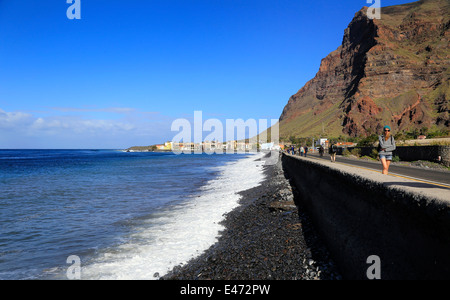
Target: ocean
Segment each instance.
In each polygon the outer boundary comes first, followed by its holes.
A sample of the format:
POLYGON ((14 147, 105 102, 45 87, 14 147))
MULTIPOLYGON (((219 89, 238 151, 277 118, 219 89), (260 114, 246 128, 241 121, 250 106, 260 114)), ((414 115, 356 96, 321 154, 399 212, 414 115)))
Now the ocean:
POLYGON ((223 227, 220 223, 225 214, 238 206, 239 197, 238 192, 257 186, 264 178, 262 163, 257 160, 263 154, 183 154, 143 152, 127 152, 112 150, 0 150, 0 279, 158 279, 173 268, 199 255, 215 243, 223 227))

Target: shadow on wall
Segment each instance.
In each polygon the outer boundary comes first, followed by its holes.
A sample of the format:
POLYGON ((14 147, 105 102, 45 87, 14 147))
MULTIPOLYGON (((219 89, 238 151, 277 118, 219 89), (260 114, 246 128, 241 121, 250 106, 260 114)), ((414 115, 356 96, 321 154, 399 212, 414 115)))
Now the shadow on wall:
POLYGON ((284 168, 284 177, 288 180, 293 192, 294 202, 297 207, 298 215, 304 237, 308 248, 311 252, 311 258, 313 261, 315 266, 319 268, 320 274, 318 277, 322 280, 342 280, 337 264, 333 260, 324 240, 319 234, 311 219, 301 201, 301 196, 296 187, 294 182, 284 168))
MULTIPOLYGON (((381 279, 450 279, 450 205, 430 198, 422 193, 407 192, 394 186, 405 186, 405 183, 395 182, 385 184, 321 164, 315 161, 283 155, 282 160, 283 167, 288 177, 298 192, 296 199, 298 206, 304 208, 321 237, 327 246, 344 279, 368 279, 368 258, 374 255, 380 258, 381 270, 381 279)), ((423 183, 407 183, 407 185, 419 188, 425 187, 423 183)))

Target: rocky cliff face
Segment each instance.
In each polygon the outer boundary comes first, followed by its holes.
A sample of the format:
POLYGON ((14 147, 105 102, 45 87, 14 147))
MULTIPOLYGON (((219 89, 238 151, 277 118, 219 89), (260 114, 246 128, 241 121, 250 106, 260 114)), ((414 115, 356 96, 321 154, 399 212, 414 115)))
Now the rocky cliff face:
POLYGON ((322 60, 320 68, 315 77, 289 99, 280 118, 280 137, 285 138, 292 136, 310 136, 325 133, 332 136, 343 134, 354 136, 365 135, 377 132, 386 124, 391 125, 394 131, 425 127, 450 127, 449 105, 450 91, 449 82, 450 74, 448 68, 450 64, 450 0, 424 0, 404 5, 381 8, 381 19, 369 19, 367 15, 367 7, 356 13, 354 18, 345 31, 342 45, 322 60))

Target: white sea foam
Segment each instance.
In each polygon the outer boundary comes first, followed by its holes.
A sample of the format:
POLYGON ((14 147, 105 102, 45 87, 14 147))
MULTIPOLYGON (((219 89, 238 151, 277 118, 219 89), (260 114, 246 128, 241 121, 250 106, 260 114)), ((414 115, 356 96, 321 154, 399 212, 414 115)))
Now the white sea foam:
POLYGON ((81 273, 82 279, 158 279, 154 276, 157 272, 161 277, 176 266, 184 263, 201 254, 216 242, 223 227, 220 223, 224 218, 224 214, 236 208, 240 198, 238 192, 254 187, 260 184, 264 178, 261 162, 255 160, 264 154, 255 154, 228 164, 219 168, 219 176, 206 184, 199 194, 195 195, 183 204, 175 207, 150 218, 138 227, 129 241, 116 248, 107 250, 91 263, 83 267, 81 273))

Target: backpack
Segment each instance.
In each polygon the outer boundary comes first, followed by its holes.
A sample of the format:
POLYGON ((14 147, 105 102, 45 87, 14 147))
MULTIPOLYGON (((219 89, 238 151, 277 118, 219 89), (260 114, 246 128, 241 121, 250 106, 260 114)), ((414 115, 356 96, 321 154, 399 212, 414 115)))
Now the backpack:
POLYGON ((337 151, 337 146, 334 144, 333 144, 330 149, 330 153, 336 153, 337 151))

